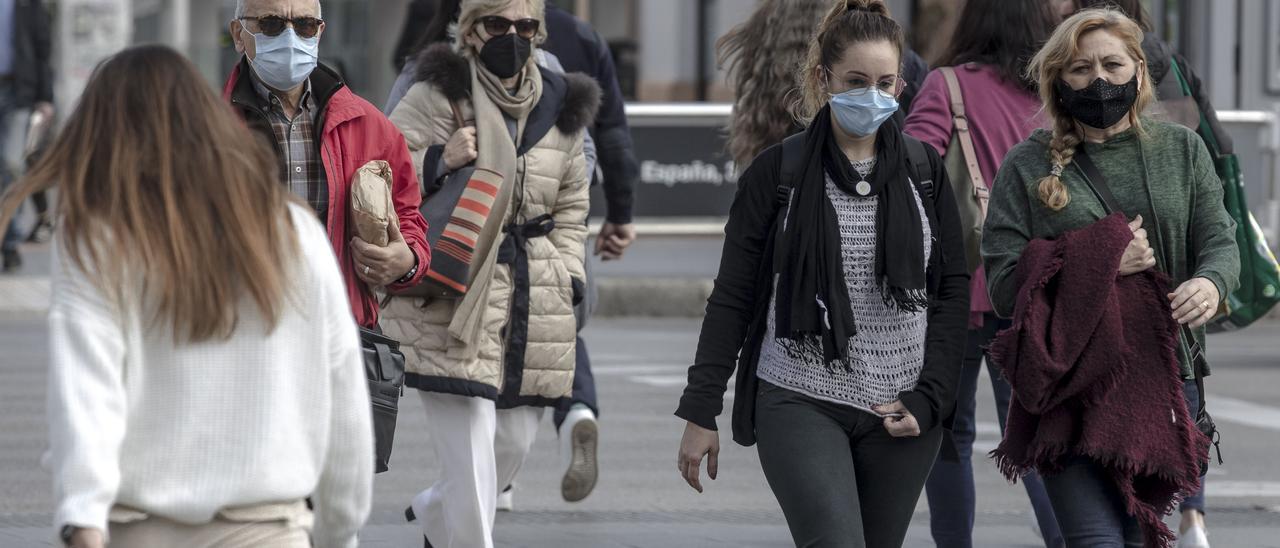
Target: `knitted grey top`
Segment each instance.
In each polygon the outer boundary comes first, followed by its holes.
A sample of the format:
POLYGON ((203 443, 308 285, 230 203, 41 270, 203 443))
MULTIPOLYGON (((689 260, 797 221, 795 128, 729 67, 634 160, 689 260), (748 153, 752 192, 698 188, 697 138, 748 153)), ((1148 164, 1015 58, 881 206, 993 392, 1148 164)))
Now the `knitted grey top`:
MULTIPOLYGON (((827 177, 826 192, 838 217, 845 277, 850 296, 857 332, 850 340, 848 362, 850 371, 838 364, 830 368, 823 364, 820 342, 816 335, 799 342, 775 337, 775 317, 776 295, 771 303, 757 369, 757 377, 770 383, 817 399, 845 405, 870 412, 873 405, 885 404, 897 400, 900 392, 914 389, 922 370, 928 311, 913 313, 899 311, 886 305, 879 286, 874 279, 877 197, 857 197, 842 191, 827 177)), ((919 195, 913 192, 920 210, 926 265, 931 251, 931 230, 919 195)), ((864 178, 873 167, 875 158, 852 163, 864 178)))

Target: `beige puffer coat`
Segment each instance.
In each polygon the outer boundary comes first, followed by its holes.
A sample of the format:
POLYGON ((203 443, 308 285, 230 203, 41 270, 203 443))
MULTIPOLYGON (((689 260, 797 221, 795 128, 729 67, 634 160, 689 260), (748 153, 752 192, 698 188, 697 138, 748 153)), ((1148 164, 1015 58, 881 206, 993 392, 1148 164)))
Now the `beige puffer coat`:
MULTIPOLYGON (((461 342, 449 336, 448 327, 458 300, 395 297, 383 311, 381 325, 387 335, 400 341, 406 357, 406 384, 422 390, 494 399, 504 408, 525 405, 553 406, 571 394, 575 361, 576 324, 573 304, 582 292, 589 178, 583 153, 583 135, 599 105, 599 89, 593 79, 580 75, 559 75, 543 72, 544 88, 540 104, 531 115, 526 127, 534 127, 533 117, 555 116, 555 124, 517 160, 519 185, 505 222, 522 224, 548 213, 556 225, 547 236, 527 239, 529 284, 527 320, 520 315, 520 288, 514 282, 514 265, 498 264, 482 318, 483 331, 474 358, 465 358, 461 342)), ((435 179, 443 147, 457 128, 449 99, 457 103, 465 120, 474 117, 470 97, 469 62, 447 47, 439 46, 426 51, 418 60, 418 78, 389 118, 403 132, 422 182, 435 179)), ((499 244, 511 235, 501 234, 499 244)))

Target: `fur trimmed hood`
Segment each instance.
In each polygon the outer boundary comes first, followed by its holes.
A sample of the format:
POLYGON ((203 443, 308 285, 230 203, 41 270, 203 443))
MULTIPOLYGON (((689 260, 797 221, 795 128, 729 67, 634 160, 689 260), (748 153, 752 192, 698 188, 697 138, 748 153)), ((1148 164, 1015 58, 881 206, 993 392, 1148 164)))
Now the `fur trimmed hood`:
MULTIPOLYGON (((416 59, 415 81, 430 83, 452 102, 470 98, 470 61, 454 50, 451 44, 440 43, 423 50, 416 59)), ((563 80, 563 101, 556 119, 556 127, 567 134, 592 126, 601 101, 601 91, 597 81, 582 73, 557 74, 543 68, 541 72, 545 80, 563 80)))

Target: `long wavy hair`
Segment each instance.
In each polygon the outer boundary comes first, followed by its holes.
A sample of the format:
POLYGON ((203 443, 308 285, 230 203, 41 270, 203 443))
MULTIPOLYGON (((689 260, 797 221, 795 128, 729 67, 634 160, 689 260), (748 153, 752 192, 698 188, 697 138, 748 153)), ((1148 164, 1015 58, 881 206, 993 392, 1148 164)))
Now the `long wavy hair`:
POLYGON ((941 66, 955 66, 972 62, 994 66, 1005 81, 1031 91, 1036 90, 1036 78, 1027 76, 1027 65, 1051 34, 1056 25, 1047 0, 966 0, 947 50, 937 64, 941 66))
POLYGON ((849 46, 863 42, 888 41, 901 54, 904 50, 904 34, 900 25, 892 19, 889 9, 882 0, 837 0, 820 23, 815 37, 811 42, 807 56, 800 70, 801 78, 801 98, 795 106, 796 116, 807 123, 828 103, 825 69, 841 60, 849 46))
POLYGON ((57 187, 57 240, 64 252, 103 292, 113 296, 140 276, 147 306, 154 306, 153 323, 170 322, 175 336, 193 342, 229 337, 236 328, 240 298, 249 296, 273 328, 286 304, 287 265, 295 264, 298 248, 288 209, 291 198, 281 181, 273 152, 245 126, 209 86, 193 64, 171 48, 153 45, 125 49, 97 67, 67 124, 27 177, 0 199, 0 226, 12 216, 27 195, 57 187))
POLYGON ((727 148, 739 168, 745 167, 763 149, 782 140, 797 129, 798 124, 788 107, 789 99, 798 92, 799 74, 796 68, 803 62, 818 24, 832 0, 765 0, 746 21, 731 30, 716 42, 718 65, 725 69, 735 94, 733 113, 729 125, 727 148))
POLYGON ((1143 131, 1140 116, 1155 100, 1154 87, 1147 69, 1145 55, 1141 46, 1144 34, 1138 24, 1118 9, 1083 9, 1061 23, 1045 45, 1032 60, 1028 68, 1028 77, 1038 80, 1040 96, 1046 113, 1053 122, 1053 132, 1050 147, 1051 172, 1040 180, 1038 190, 1040 200, 1053 211, 1062 210, 1070 201, 1070 196, 1060 177, 1061 172, 1072 160, 1084 136, 1082 128, 1069 114, 1058 107, 1059 98, 1054 83, 1058 80, 1077 54, 1081 37, 1088 33, 1099 30, 1107 31, 1123 41, 1130 56, 1137 64, 1136 75, 1139 80, 1138 97, 1127 116, 1132 127, 1141 135, 1143 131))

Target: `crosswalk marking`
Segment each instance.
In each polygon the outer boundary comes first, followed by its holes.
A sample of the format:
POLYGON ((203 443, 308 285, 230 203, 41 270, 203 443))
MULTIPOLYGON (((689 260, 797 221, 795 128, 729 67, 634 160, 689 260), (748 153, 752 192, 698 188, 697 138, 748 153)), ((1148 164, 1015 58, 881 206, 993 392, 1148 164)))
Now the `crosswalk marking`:
POLYGON ((1210 394, 1206 404, 1216 422, 1228 422, 1248 426, 1276 431, 1280 431, 1280 409, 1243 400, 1210 394))

